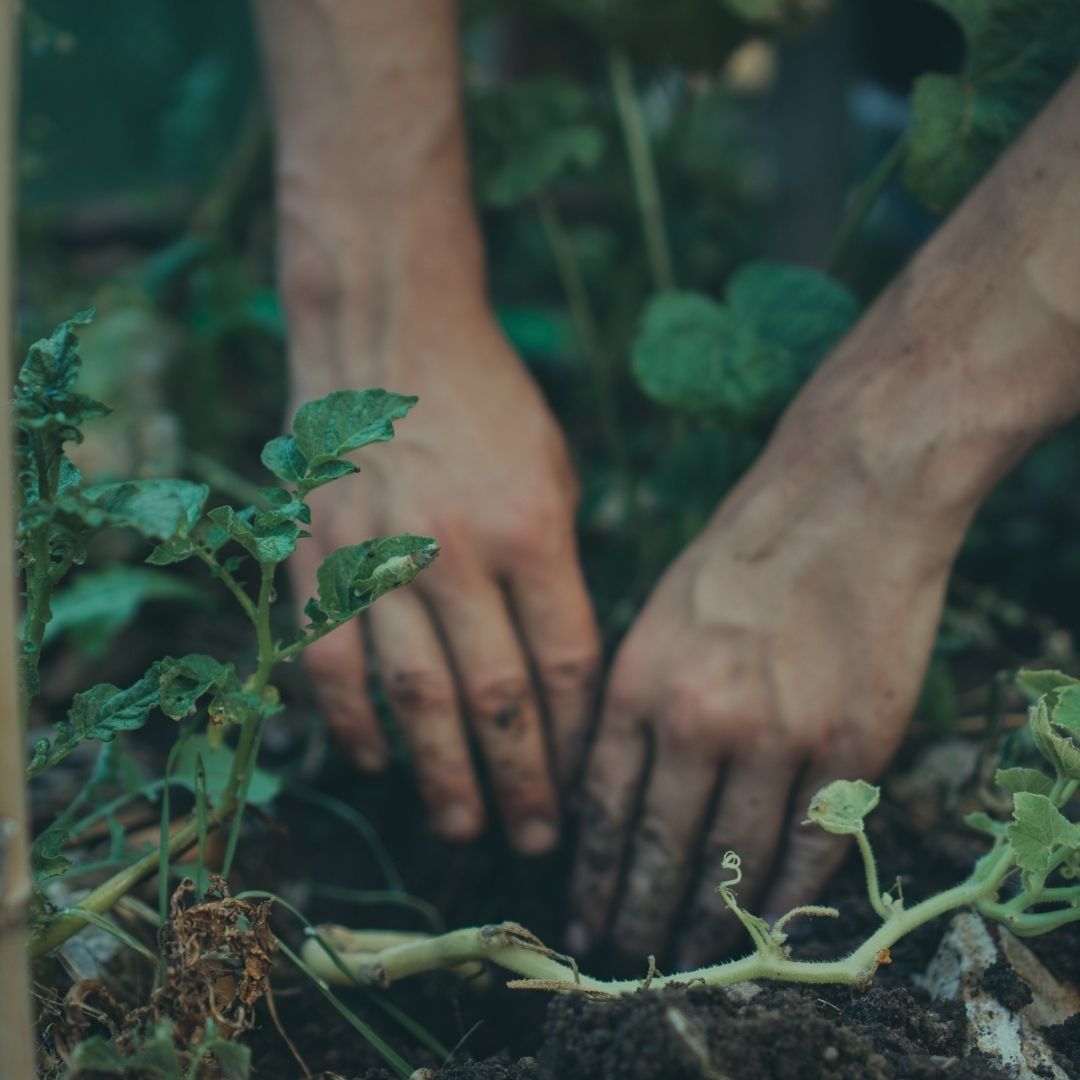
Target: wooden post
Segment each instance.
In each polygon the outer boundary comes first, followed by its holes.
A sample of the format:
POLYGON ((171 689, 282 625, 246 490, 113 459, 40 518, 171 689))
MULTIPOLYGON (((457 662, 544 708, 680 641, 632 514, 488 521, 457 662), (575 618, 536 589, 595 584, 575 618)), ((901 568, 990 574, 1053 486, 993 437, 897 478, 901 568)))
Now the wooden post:
POLYGON ((18 703, 16 667, 16 584, 14 570, 13 521, 14 493, 11 489, 13 442, 9 403, 12 385, 13 211, 17 152, 15 138, 16 62, 15 0, 0 0, 0 980, 0 1080, 30 1080, 35 1074, 29 970, 26 949, 26 920, 29 908, 30 882, 27 861, 27 823, 24 737, 18 703))

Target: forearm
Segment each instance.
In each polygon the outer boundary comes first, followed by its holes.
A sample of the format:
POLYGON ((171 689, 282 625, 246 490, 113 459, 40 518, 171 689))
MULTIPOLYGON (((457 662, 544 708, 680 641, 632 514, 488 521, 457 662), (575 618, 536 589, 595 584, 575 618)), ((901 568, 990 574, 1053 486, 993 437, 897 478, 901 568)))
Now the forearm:
POLYGON ((986 491, 1035 443, 1080 409, 1080 74, 1074 75, 996 167, 925 246, 812 379, 781 424, 762 465, 776 484, 796 484, 807 466, 825 463, 847 475, 872 514, 879 506, 914 523, 930 518, 952 545, 956 545, 986 491))
POLYGON ((389 357, 402 353, 395 338, 419 314, 434 322, 476 318, 483 301, 483 270, 478 230, 469 197, 465 141, 460 102, 456 4, 450 0, 394 0, 388 3, 347 0, 257 0, 256 6, 275 119, 280 286, 293 331, 293 354, 304 358, 305 390, 321 390, 315 382, 382 378, 389 357))

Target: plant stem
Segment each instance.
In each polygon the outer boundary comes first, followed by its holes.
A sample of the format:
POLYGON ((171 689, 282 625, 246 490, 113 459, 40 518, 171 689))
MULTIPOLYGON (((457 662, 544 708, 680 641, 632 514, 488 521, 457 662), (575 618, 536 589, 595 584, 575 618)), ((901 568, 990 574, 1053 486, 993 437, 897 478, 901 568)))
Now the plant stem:
POLYGON ((609 55, 609 70, 614 98, 621 125, 643 229, 647 253, 656 289, 669 290, 674 284, 671 254, 663 218, 662 200, 646 124, 634 86, 632 69, 626 54, 613 50, 609 55))
MULTIPOLYGON (((356 979, 384 987, 405 976, 479 960, 490 961, 526 979, 511 986, 612 996, 635 992, 643 986, 640 980, 603 981, 578 974, 561 956, 542 947, 532 935, 513 923, 490 927, 469 928, 376 951, 368 949, 366 935, 334 928, 319 928, 323 934, 331 935, 339 957, 356 979)), ((1013 866, 1011 850, 1007 848, 983 865, 966 881, 907 910, 896 910, 864 943, 846 957, 832 961, 798 961, 776 953, 755 953, 740 959, 694 971, 653 977, 648 984, 652 987, 699 981, 711 985, 726 985, 747 980, 770 979, 793 982, 863 985, 869 983, 893 944, 919 926, 951 910, 973 906, 993 896, 1013 866)), ((334 965, 321 959, 322 949, 306 944, 303 956, 319 975, 331 981, 343 981, 334 965)))
POLYGON ((257 612, 256 607, 242 587, 229 571, 225 570, 218 562, 214 554, 197 543, 194 548, 194 553, 211 571, 212 575, 226 586, 237 600, 247 616, 253 623, 257 623, 257 612))
POLYGON ((546 191, 536 196, 536 206, 578 336, 592 382, 602 429, 609 453, 624 480, 630 478, 629 457, 618 420, 614 371, 609 353, 603 348, 595 316, 574 247, 555 202, 546 191))
POLYGON ((879 162, 853 198, 833 239, 825 260, 826 273, 836 274, 844 261, 851 245, 878 197, 902 162, 907 148, 907 135, 905 131, 879 162))
POLYGON ((869 840, 864 831, 855 832, 855 839, 863 861, 869 901, 874 911, 884 920, 890 919, 895 912, 884 904, 880 887, 876 862, 869 840))

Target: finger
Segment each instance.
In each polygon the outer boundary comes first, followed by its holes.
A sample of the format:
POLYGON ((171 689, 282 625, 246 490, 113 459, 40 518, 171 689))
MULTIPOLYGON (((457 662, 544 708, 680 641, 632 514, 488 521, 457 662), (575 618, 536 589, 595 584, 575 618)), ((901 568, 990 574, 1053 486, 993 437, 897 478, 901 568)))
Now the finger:
POLYGON ((546 711, 558 777, 564 787, 570 783, 578 770, 595 703, 600 662, 600 642, 594 614, 571 537, 566 551, 550 563, 523 563, 509 578, 510 597, 531 661, 542 701, 546 711))
POLYGON ((540 854, 554 847, 558 839, 558 805, 542 723, 541 712, 525 658, 501 589, 490 578, 469 580, 466 587, 427 593, 442 627, 461 688, 466 714, 481 747, 496 800, 512 847, 525 854, 540 854))
POLYGON ((611 936, 620 950, 641 957, 662 951, 669 934, 671 922, 682 901, 690 875, 691 859, 716 782, 717 762, 711 755, 702 753, 698 746, 659 744, 656 763, 649 781, 641 819, 635 830, 623 894, 618 900, 611 936))
POLYGON ((796 907, 813 902, 842 862, 849 846, 848 838, 832 834, 814 825, 804 824, 811 799, 820 789, 840 775, 844 767, 811 766, 798 786, 787 828, 786 842, 774 881, 768 891, 763 908, 773 920, 796 907))
POLYGON ((428 610, 415 592, 409 591, 386 595, 367 613, 379 675, 411 756, 421 794, 430 812, 433 831, 448 839, 462 841, 476 838, 484 827, 484 809, 468 747, 452 672, 428 610))
POLYGON ((582 791, 579 840, 572 880, 572 898, 578 920, 567 933, 575 951, 586 951, 590 940, 599 936, 605 925, 612 905, 627 844, 628 832, 648 765, 649 741, 646 717, 647 699, 626 682, 617 662, 603 708, 596 741, 589 754, 582 791))
MULTIPOLYGON (((311 678, 316 699, 325 715, 331 733, 358 766, 367 771, 378 771, 386 766, 389 750, 368 691, 364 648, 359 624, 354 620, 314 643, 303 652, 305 666, 311 678)), ((314 592, 315 572, 322 554, 313 539, 300 542, 289 565, 302 627, 308 622, 303 610, 304 602, 314 592)))
POLYGON ((721 865, 729 850, 739 855, 742 878, 732 889, 743 909, 755 913, 755 903, 769 877, 780 842, 790 787, 795 778, 795 766, 773 761, 765 763, 735 759, 728 766, 717 809, 702 847, 701 868, 687 915, 688 931, 680 938, 675 951, 682 971, 701 967, 737 942, 746 933, 716 888, 733 879, 732 872, 721 865))

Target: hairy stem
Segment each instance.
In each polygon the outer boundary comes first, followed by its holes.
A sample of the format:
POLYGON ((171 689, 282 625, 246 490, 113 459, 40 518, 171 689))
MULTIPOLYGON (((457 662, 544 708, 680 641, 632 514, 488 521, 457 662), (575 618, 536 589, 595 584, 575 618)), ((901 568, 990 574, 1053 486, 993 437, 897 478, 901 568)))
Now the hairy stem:
POLYGON ((629 59, 621 52, 615 51, 609 54, 609 71, 614 98, 622 129, 645 239, 646 250, 655 285, 660 290, 671 289, 674 284, 671 254, 664 222, 662 200, 646 124, 634 86, 632 69, 629 59))
POLYGON ((875 858, 869 840, 863 831, 855 832, 855 838, 864 866, 869 901, 873 909, 884 921, 892 917, 893 911, 883 902, 875 858))

